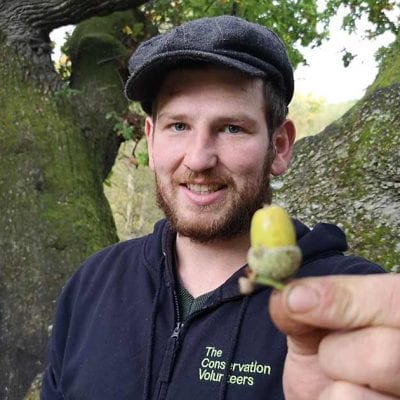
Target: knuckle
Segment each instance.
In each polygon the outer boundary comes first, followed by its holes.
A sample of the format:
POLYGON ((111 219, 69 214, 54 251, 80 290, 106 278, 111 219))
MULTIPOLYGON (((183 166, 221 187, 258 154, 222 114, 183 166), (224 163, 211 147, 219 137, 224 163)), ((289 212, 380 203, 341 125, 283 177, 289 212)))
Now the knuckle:
POLYGON ((388 274, 385 278, 389 281, 390 279, 390 285, 385 285, 385 295, 387 298, 386 306, 383 310, 381 308, 382 318, 385 321, 391 321, 392 325, 400 328, 400 309, 399 305, 400 299, 400 290, 399 292, 400 284, 400 276, 395 277, 388 274))
POLYGON ((336 283, 334 279, 324 282, 325 287, 324 287, 322 292, 324 296, 321 306, 324 312, 324 318, 331 324, 337 323, 339 328, 343 329, 350 328, 357 325, 361 317, 358 307, 358 303, 354 302, 354 297, 351 291, 345 286, 336 283))

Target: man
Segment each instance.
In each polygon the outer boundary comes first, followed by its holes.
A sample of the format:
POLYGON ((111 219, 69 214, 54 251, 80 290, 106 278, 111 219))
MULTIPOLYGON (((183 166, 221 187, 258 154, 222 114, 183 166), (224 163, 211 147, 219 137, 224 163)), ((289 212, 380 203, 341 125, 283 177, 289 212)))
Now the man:
MULTIPOLYGON (((219 17, 194 21, 148 41, 140 46, 130 61, 131 76, 126 87, 127 97, 140 101, 148 116, 145 127, 151 167, 155 174, 158 202, 167 218, 156 225, 153 234, 109 247, 90 258, 68 282, 60 298, 50 345, 50 363, 43 382, 42 399, 253 399, 284 399, 283 389, 287 399, 348 398, 388 399, 400 394, 398 380, 399 362, 369 362, 368 368, 376 373, 383 364, 386 372, 373 375, 359 362, 373 332, 379 338, 371 350, 376 357, 379 339, 389 339, 395 354, 400 354, 399 315, 379 314, 378 310, 391 310, 399 283, 384 276, 310 278, 294 281, 283 293, 271 295, 271 288, 260 287, 250 296, 240 295, 237 280, 244 273, 249 242, 249 224, 253 212, 271 199, 268 176, 284 174, 290 160, 295 134, 294 124, 286 118, 287 106, 293 96, 293 74, 283 44, 270 30, 234 17, 219 17), (366 294, 353 288, 376 290, 376 280, 387 290, 380 308, 374 305, 372 314, 363 311, 366 294), (289 335, 288 340, 275 326, 265 309, 271 296, 271 313, 278 325, 289 335), (342 395, 361 392, 359 397, 342 395), (338 345, 344 355, 338 356, 338 345)), ((297 237, 304 259, 298 277, 345 274, 362 274, 382 272, 379 267, 360 258, 343 256, 346 245, 343 233, 333 225, 319 224, 312 231, 296 220, 297 237)))

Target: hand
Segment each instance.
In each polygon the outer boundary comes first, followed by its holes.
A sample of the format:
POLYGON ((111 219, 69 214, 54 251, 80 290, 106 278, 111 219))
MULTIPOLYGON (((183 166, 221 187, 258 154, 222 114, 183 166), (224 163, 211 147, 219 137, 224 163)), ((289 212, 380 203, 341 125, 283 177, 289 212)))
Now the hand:
POLYGON ((270 301, 270 313, 275 323, 288 337, 288 353, 286 359, 283 380, 285 400, 379 400, 400 399, 400 275, 387 274, 381 275, 346 276, 331 276, 301 279, 291 282, 282 292, 274 291, 270 301))

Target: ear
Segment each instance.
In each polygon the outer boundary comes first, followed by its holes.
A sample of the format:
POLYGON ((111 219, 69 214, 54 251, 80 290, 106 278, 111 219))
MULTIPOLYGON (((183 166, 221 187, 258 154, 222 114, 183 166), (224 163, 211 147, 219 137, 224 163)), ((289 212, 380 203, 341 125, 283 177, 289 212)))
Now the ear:
POLYGON ((286 119, 275 131, 272 138, 273 144, 275 151, 275 156, 271 166, 271 173, 276 176, 280 175, 287 171, 290 161, 292 157, 292 152, 295 139, 296 135, 296 131, 294 123, 290 120, 286 119))
POLYGON ((154 125, 153 121, 151 117, 147 116, 145 120, 145 132, 147 144, 147 148, 149 157, 149 166, 154 172, 154 166, 153 151, 153 141, 154 125))

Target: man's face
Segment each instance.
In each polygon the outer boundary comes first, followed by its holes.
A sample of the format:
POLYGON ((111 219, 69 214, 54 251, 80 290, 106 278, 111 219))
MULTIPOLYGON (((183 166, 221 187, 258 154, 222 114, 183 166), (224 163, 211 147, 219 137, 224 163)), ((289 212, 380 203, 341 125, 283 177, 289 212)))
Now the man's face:
POLYGON ((237 72, 220 69, 206 69, 204 70, 175 70, 168 75, 160 91, 156 104, 157 109, 154 120, 148 118, 146 122, 146 133, 148 141, 151 168, 155 171, 158 203, 178 233, 200 242, 233 237, 248 232, 251 217, 254 211, 270 200, 269 176, 272 159, 265 114, 264 86, 262 80, 248 78, 237 72))

